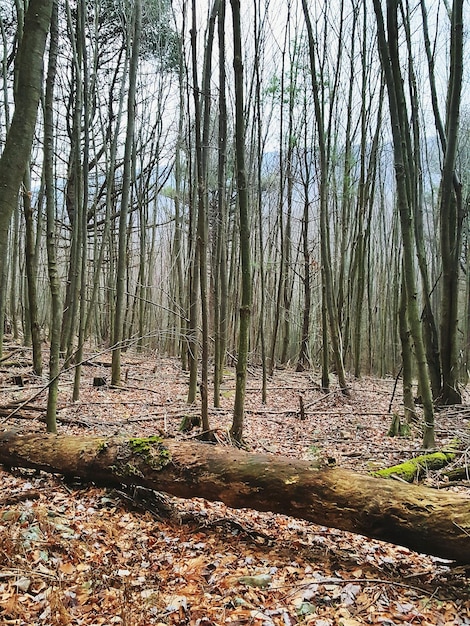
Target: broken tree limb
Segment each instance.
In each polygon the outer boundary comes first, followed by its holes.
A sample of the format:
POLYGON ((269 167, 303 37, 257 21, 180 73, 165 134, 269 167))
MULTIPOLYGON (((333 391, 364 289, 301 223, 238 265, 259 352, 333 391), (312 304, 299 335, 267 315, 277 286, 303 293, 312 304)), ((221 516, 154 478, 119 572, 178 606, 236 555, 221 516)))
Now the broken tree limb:
POLYGON ((407 482, 412 482, 430 470, 440 470, 454 460, 456 456, 456 452, 443 452, 439 451, 415 457, 396 465, 383 469, 377 471, 373 473, 375 476, 384 478, 397 477, 407 482))
POLYGON ((470 563, 470 500, 463 496, 376 478, 334 467, 320 467, 312 463, 279 456, 247 453, 236 449, 191 441, 163 440, 158 437, 140 438, 50 435, 9 435, 3 438, 0 432, 0 463, 7 466, 35 468, 110 486, 125 484, 138 485, 184 498, 198 497, 221 501, 234 508, 249 508, 289 515, 323 525, 353 532, 459 562, 470 563))

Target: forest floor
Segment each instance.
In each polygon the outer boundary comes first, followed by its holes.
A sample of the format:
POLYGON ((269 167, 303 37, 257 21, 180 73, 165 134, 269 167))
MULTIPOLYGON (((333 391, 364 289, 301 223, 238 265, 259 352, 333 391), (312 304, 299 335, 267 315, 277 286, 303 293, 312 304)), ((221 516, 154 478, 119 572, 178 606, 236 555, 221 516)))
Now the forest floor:
MULTIPOLYGON (((237 510, 203 500, 172 500, 181 522, 157 519, 151 512, 137 509, 125 495, 91 485, 68 484, 60 476, 17 469, 0 473, 3 488, 0 498, 0 623, 16 625, 114 625, 131 626, 252 624, 256 626, 307 624, 313 626, 354 626, 363 624, 444 626, 470 624, 470 582, 465 568, 399 547, 288 517, 249 510, 237 510)), ((334 458, 337 465, 365 473, 417 455, 422 437, 417 427, 410 437, 386 437, 393 411, 402 412, 399 387, 393 400, 394 379, 365 378, 350 381, 350 398, 336 391, 324 395, 318 387, 318 377, 310 372, 299 374, 290 369, 278 370, 269 382, 267 404, 261 404, 261 371, 253 367, 249 374, 246 408, 245 441, 251 450, 311 459, 319 455, 334 458), (303 397, 307 419, 299 420, 299 396, 303 397)), ((93 386, 93 377, 109 378, 108 362, 90 361, 83 369, 80 401, 71 403, 72 373, 62 375, 60 390, 59 432, 71 434, 116 434, 194 437, 178 433, 182 416, 198 409, 186 405, 188 378, 176 360, 124 354, 125 386, 121 389, 93 386)), ((10 409, 34 397, 45 382, 32 376, 26 353, 18 353, 0 364, 0 430, 13 428, 23 432, 44 432, 44 391, 9 418, 10 409)), ((465 392, 466 411, 437 413, 438 446, 445 446, 457 436, 470 446, 470 392, 465 392)), ((234 394, 234 371, 226 371, 220 409, 210 411, 210 423, 222 442, 230 425, 234 394)), ((470 496, 469 481, 444 487, 470 496)), ((423 482, 436 487, 439 476, 430 472, 423 482)))

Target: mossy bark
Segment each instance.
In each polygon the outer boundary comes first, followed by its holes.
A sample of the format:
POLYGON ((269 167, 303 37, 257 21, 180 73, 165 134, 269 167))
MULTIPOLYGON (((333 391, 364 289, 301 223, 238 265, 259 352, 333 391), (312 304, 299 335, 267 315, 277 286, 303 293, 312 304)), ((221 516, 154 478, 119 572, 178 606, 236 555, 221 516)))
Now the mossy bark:
POLYGON ((470 508, 468 499, 459 495, 377 478, 338 468, 332 468, 280 456, 251 454, 233 448, 190 441, 163 440, 158 437, 140 438, 42 435, 12 436, 2 438, 0 433, 0 463, 8 466, 36 468, 111 486, 126 484, 138 485, 184 498, 201 497, 213 501, 221 501, 234 508, 247 508, 284 514, 405 546, 415 550, 470 564, 470 508))
POLYGON ((392 421, 389 429, 386 435, 390 437, 401 436, 408 436, 411 430, 408 421, 402 423, 400 417, 397 413, 394 413, 392 417, 392 421))
POLYGON ((445 452, 436 452, 428 454, 422 455, 408 460, 400 464, 374 472, 373 475, 378 477, 387 478, 395 476, 407 482, 411 482, 419 477, 428 470, 437 470, 443 468, 455 458, 455 453, 445 452))

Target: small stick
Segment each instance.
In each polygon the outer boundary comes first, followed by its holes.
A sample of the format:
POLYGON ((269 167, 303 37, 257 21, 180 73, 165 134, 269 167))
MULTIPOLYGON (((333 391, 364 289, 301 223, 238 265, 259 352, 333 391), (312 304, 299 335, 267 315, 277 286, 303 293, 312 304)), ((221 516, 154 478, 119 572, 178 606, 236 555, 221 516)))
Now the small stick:
POLYGON ((306 419, 304 401, 303 397, 300 393, 299 395, 299 402, 300 416, 300 420, 302 420, 302 421, 306 419))

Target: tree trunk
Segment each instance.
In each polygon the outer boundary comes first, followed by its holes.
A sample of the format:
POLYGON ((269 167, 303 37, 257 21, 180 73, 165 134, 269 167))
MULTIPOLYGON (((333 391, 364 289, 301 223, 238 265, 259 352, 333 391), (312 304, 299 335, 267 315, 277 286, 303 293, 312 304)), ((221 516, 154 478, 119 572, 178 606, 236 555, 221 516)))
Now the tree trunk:
POLYGON ((462 398, 458 383, 458 328, 459 314, 458 305, 460 254, 462 238, 462 226, 463 216, 461 183, 456 176, 455 169, 458 139, 460 108, 463 73, 463 52, 464 46, 463 23, 463 0, 454 0, 451 17, 450 63, 446 115, 446 138, 440 188, 440 239, 442 266, 442 293, 440 307, 441 318, 440 323, 441 358, 442 372, 442 391, 441 400, 442 404, 461 404, 462 398))
POLYGON ((54 91, 56 78, 59 34, 58 15, 58 1, 54 0, 51 20, 49 54, 44 103, 44 171, 46 202, 46 238, 47 262, 51 302, 49 369, 49 380, 46 421, 48 432, 57 432, 56 420, 60 365, 60 338, 62 305, 61 288, 56 245, 57 231, 55 205, 54 168, 54 91))
POLYGON ((243 66, 241 41, 240 0, 231 0, 233 23, 234 47, 235 113, 235 138, 237 181, 237 188, 239 215, 241 278, 242 287, 239 325, 238 356, 236 370, 236 383, 233 418, 230 435, 234 441, 241 442, 243 430, 247 367, 249 347, 249 336, 252 302, 252 289, 249 205, 245 164, 245 132, 244 109, 243 66))
POLYGON ((258 222, 259 269, 260 301, 259 300, 260 312, 258 323, 261 354, 262 381, 261 394, 261 400, 263 404, 267 404, 267 383, 268 371, 266 337, 266 271, 264 255, 264 245, 265 239, 263 231, 263 195, 262 188, 263 166, 263 157, 265 145, 265 139, 263 139, 263 125, 262 104, 263 100, 260 67, 262 56, 262 42, 263 36, 262 31, 261 2, 255 2, 254 17, 255 75, 255 109, 254 122, 256 126, 256 184, 257 188, 256 201, 256 207, 258 222))
POLYGON ((16 106, 0 160, 0 187, 2 191, 0 198, 0 276, 3 276, 8 243, 8 233, 11 217, 17 202, 18 192, 30 155, 36 122, 38 104, 42 92, 43 58, 52 9, 52 0, 31 0, 25 18, 22 41, 18 51, 18 59, 16 65, 18 73, 16 106))
POLYGON ((410 136, 409 159, 413 166, 407 168, 412 182, 411 186, 413 203, 414 231, 418 266, 421 279, 422 303, 422 330, 433 400, 437 399, 441 392, 441 370, 439 348, 439 340, 436 322, 431 303, 431 296, 432 290, 430 285, 429 266, 426 249, 424 218, 424 208, 425 204, 424 195, 422 156, 423 152, 421 136, 420 111, 419 107, 420 99, 417 76, 413 59, 413 46, 410 26, 411 18, 408 5, 406 5, 407 19, 403 20, 408 52, 408 84, 411 114, 410 129, 410 136))
POLYGON ((124 335, 125 301, 126 291, 125 282, 127 270, 127 223, 132 180, 132 157, 135 129, 135 118, 136 98, 141 30, 141 0, 136 0, 132 20, 132 29, 129 35, 132 41, 130 56, 128 101, 126 139, 125 143, 123 177, 121 199, 118 239, 118 261, 116 279, 116 292, 115 317, 113 337, 112 366, 111 380, 112 384, 117 386, 121 384, 121 352, 124 335))
MULTIPOLYGON (((194 183, 194 171, 189 170, 190 185, 188 227, 188 258, 189 262, 188 273, 188 323, 186 331, 188 347, 189 381, 187 403, 194 404, 196 400, 198 381, 198 363, 199 347, 198 343, 199 287, 199 260, 200 248, 197 244, 197 235, 196 228, 198 211, 196 211, 198 204, 198 197, 196 197, 197 190, 194 183)), ((196 66, 194 59, 196 55, 197 34, 196 25, 196 5, 192 3, 192 24, 190 32, 191 42, 191 51, 193 74, 192 73, 193 90, 198 89, 194 83, 197 77, 196 66)), ((196 136, 200 134, 200 113, 194 111, 194 127, 196 136)), ((197 164, 195 162, 196 176, 198 178, 197 164)), ((196 147, 196 159, 199 152, 196 147)), ((198 98, 194 98, 195 104, 198 98)))
POLYGON ((225 13, 225 0, 220 3, 218 15, 219 66, 218 125, 217 205, 216 214, 216 224, 214 233, 215 241, 214 288, 214 383, 213 398, 215 407, 220 407, 220 391, 223 375, 225 359, 227 328, 227 261, 226 240, 227 218, 226 180, 227 144, 227 112, 226 89, 225 13))
POLYGON ((283 172, 285 163, 284 152, 284 143, 283 138, 285 134, 284 117, 285 79, 286 54, 288 35, 287 27, 284 35, 283 44, 281 52, 281 66, 280 71, 281 75, 279 87, 280 104, 279 117, 279 165, 280 173, 279 177, 278 208, 276 223, 278 232, 280 257, 278 262, 279 268, 277 279, 277 283, 276 302, 273 317, 273 326, 271 334, 269 365, 269 377, 273 377, 274 372, 276 365, 276 358, 277 346, 280 322, 282 314, 282 296, 284 289, 285 274, 286 270, 285 245, 285 229, 283 205, 284 201, 285 178, 283 172))
MULTIPOLYGON (((318 189, 319 201, 320 240, 322 271, 322 289, 323 305, 326 306, 332 351, 339 387, 345 395, 349 395, 346 379, 342 350, 342 338, 340 330, 334 291, 330 238, 328 192, 329 177, 328 170, 328 155, 331 132, 331 114, 328 123, 325 122, 324 109, 324 100, 327 96, 324 92, 324 81, 320 79, 317 71, 316 50, 315 39, 307 1, 301 0, 306 24, 313 96, 316 122, 319 159, 318 189)), ((323 349, 326 350, 325 339, 325 331, 323 349)), ((339 74, 339 61, 337 75, 339 74)), ((330 94, 332 101, 334 96, 330 94)))
POLYGON ((175 277, 175 293, 174 298, 178 305, 178 316, 175 320, 175 325, 178 341, 178 348, 182 362, 183 371, 187 369, 187 359, 186 342, 184 338, 184 334, 186 323, 183 313, 185 309, 184 276, 183 271, 183 250, 184 214, 183 204, 184 202, 182 184, 182 158, 183 124, 184 106, 182 85, 184 76, 182 66, 179 69, 179 88, 180 108, 178 122, 178 137, 176 145, 175 162, 174 168, 175 172, 175 194, 174 199, 175 221, 175 226, 173 238, 173 253, 175 277))
POLYGON ((192 11, 192 35, 191 40, 193 80, 195 139, 197 183, 197 239, 196 244, 199 251, 199 267, 195 270, 199 272, 199 279, 201 314, 201 381, 200 385, 201 399, 201 417, 203 430, 206 434, 210 430, 208 414, 208 371, 209 349, 209 311, 207 277, 208 199, 207 176, 208 169, 211 102, 210 80, 212 64, 212 55, 215 25, 219 3, 215 0, 212 6, 206 35, 202 87, 202 102, 198 84, 196 37, 196 4, 193 0, 192 11))
POLYGON ((302 279, 304 291, 304 303, 302 317, 301 344, 296 369, 297 373, 303 371, 310 366, 309 352, 310 322, 311 296, 310 263, 309 240, 308 242, 309 232, 309 203, 307 193, 304 200, 304 206, 301 229, 302 250, 303 254, 304 268, 302 279))
POLYGON ((90 85, 87 52, 85 37, 85 5, 83 0, 78 3, 77 10, 76 43, 77 105, 77 122, 80 118, 80 127, 83 133, 83 141, 76 145, 79 150, 77 157, 77 163, 81 163, 81 171, 77 178, 77 230, 79 245, 81 250, 80 263, 79 297, 80 301, 78 308, 78 343, 75 358, 74 382, 72 397, 73 402, 79 400, 81 374, 81 363, 83 359, 83 348, 85 340, 86 309, 87 303, 87 264, 88 260, 87 247, 87 228, 88 182, 90 141, 89 111, 90 85))
POLYGON ((339 468, 322 468, 317 464, 281 456, 252 454, 234 449, 195 442, 181 442, 153 437, 142 439, 44 435, 10 436, 5 432, 0 437, 0 464, 35 468, 81 478, 105 485, 136 484, 185 498, 200 497, 213 501, 221 501, 234 508, 248 508, 290 515, 324 525, 358 533, 408 547, 415 550, 470 564, 470 512, 467 498, 451 493, 365 476, 339 468))
POLYGON ((413 396, 413 389, 412 382, 413 378, 412 355, 412 349, 408 321, 407 310, 406 287, 402 278, 400 298, 399 315, 399 331, 402 354, 402 369, 403 391, 404 418, 409 425, 412 421, 416 421, 416 409, 413 396))
POLYGON ((38 266, 38 260, 35 249, 35 242, 34 221, 33 216, 34 212, 34 208, 32 204, 31 177, 28 164, 23 179, 23 189, 22 194, 25 225, 25 262, 27 290, 27 298, 29 310, 29 319, 31 338, 33 357, 33 371, 35 375, 42 376, 42 370, 41 329, 39 319, 37 282, 38 266))
POLYGON ((81 155, 83 86, 80 62, 78 56, 76 30, 69 0, 65 4, 68 34, 70 38, 72 54, 73 89, 69 96, 68 107, 70 111, 70 128, 68 132, 70 143, 65 199, 65 204, 70 226, 69 254, 61 334, 61 352, 65 352, 65 367, 69 366, 74 359, 75 336, 80 298, 80 279, 81 255, 83 251, 81 247, 80 227, 82 210, 83 206, 81 193, 84 172, 82 168, 81 155))
POLYGON ((389 107, 392 128, 396 190, 396 203, 400 221, 402 240, 403 262, 403 279, 406 291, 408 322, 415 349, 418 382, 421 392, 424 416, 424 425, 423 448, 435 447, 434 418, 433 401, 428 373, 422 327, 418 306, 415 270, 414 221, 412 202, 410 195, 411 176, 409 171, 412 166, 406 148, 410 143, 409 135, 410 131, 406 113, 406 102, 403 86, 398 50, 399 35, 398 24, 398 1, 394 0, 387 5, 387 41, 382 7, 379 0, 373 0, 378 32, 377 38, 381 62, 387 84, 389 107))
POLYGON ((440 248, 442 263, 440 314, 441 315, 440 328, 442 383, 441 395, 438 401, 442 404, 456 404, 462 401, 461 393, 458 387, 457 348, 458 300, 458 280, 460 265, 460 253, 462 242, 462 224, 463 216, 461 183, 455 170, 455 164, 459 123, 462 82, 463 60, 463 1, 459 0, 453 2, 451 16, 451 29, 449 55, 450 61, 446 110, 446 124, 444 125, 439 108, 439 99, 436 85, 435 60, 430 39, 427 12, 425 1, 420 0, 424 40, 428 67, 430 92, 436 130, 443 156, 443 163, 440 186, 440 205, 439 209, 440 231, 440 248))

